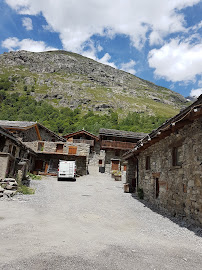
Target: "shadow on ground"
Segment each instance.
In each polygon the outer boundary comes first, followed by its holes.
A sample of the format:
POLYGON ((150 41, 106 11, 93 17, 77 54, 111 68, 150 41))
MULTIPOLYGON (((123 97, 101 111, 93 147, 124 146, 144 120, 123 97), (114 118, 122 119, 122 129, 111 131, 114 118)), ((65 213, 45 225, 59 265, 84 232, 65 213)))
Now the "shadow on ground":
POLYGON ((137 200, 146 207, 153 211, 154 212, 159 214, 169 219, 173 222, 180 226, 181 227, 187 228, 189 230, 195 233, 197 236, 202 237, 202 228, 198 227, 199 226, 194 225, 187 221, 182 218, 184 217, 176 216, 175 216, 171 214, 165 209, 158 208, 157 206, 152 204, 149 202, 145 200, 139 199, 138 195, 135 193, 131 193, 132 199, 133 197, 136 201, 137 200))

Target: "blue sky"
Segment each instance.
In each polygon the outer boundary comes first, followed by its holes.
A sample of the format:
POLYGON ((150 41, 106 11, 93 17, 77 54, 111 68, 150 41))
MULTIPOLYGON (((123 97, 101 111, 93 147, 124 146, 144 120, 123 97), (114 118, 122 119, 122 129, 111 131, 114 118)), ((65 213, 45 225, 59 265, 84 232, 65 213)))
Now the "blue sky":
POLYGON ((137 76, 173 90, 185 96, 197 96, 202 93, 202 0, 196 0, 82 0, 0 0, 0 53, 16 50, 43 51, 61 49, 78 53, 98 61, 129 72, 137 76))

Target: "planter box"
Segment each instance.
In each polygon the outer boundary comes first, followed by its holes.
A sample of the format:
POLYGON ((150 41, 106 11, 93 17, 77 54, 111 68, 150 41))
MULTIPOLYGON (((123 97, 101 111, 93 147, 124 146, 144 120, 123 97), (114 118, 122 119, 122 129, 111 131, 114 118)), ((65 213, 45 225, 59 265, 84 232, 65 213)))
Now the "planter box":
POLYGON ((121 181, 121 177, 122 179, 121 175, 119 176, 114 176, 115 181, 121 181))

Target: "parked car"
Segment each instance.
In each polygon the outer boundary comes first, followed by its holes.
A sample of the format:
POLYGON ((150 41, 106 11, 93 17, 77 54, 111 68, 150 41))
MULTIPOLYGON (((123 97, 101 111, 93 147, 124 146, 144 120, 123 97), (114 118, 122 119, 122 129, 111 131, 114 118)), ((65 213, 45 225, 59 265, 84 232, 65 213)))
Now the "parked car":
POLYGON ((74 161, 67 161, 61 160, 59 161, 58 172, 58 181, 60 180, 71 179, 75 181, 76 181, 76 162, 74 161))

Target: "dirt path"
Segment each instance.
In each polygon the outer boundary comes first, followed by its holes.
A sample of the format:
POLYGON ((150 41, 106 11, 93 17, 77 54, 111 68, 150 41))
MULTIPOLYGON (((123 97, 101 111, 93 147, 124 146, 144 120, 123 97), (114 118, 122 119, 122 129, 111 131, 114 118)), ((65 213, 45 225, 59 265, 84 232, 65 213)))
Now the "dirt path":
POLYGON ((55 270, 69 269, 74 270, 87 269, 133 270, 164 269, 193 270, 201 269, 202 263, 202 239, 193 232, 174 223, 170 220, 152 211, 130 195, 123 193, 122 183, 113 181, 108 175, 99 173, 94 168, 90 168, 90 175, 78 178, 76 182, 59 182, 53 177, 47 177, 40 181, 33 181, 33 185, 36 189, 36 194, 28 196, 20 195, 11 200, 0 200, 0 268, 6 270, 20 269, 55 270))

